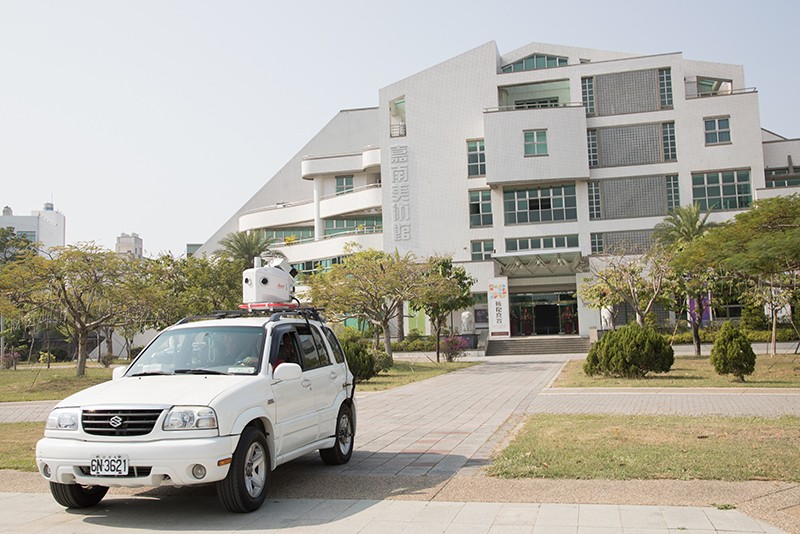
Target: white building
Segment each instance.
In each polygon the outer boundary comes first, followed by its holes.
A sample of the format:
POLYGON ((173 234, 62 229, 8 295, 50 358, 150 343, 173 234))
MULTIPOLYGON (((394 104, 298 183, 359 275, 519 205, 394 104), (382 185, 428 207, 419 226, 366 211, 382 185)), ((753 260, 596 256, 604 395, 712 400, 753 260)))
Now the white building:
POLYGON ((43 210, 33 210, 30 215, 14 215, 12 210, 9 206, 5 206, 0 217, 0 227, 5 228, 10 227, 14 228, 16 234, 26 237, 32 243, 40 243, 43 250, 55 247, 65 247, 65 217, 60 211, 55 211, 52 203, 45 203, 43 210))
MULTIPOLYGON (((507 277, 511 335, 577 333, 586 337, 591 327, 600 327, 600 312, 585 308, 574 293, 587 276, 590 256, 621 244, 648 244, 653 227, 674 207, 695 202, 715 208, 712 221, 730 219, 757 198, 800 191, 800 140, 789 140, 760 128, 758 93, 746 84, 742 66, 686 60, 680 52, 648 56, 533 43, 503 55, 493 41, 379 90, 379 107, 341 111, 234 215, 198 252, 212 252, 220 238, 232 230, 263 231, 286 243, 281 249, 301 272, 338 262, 346 241, 388 251, 451 255, 476 278, 475 326, 487 328, 489 279, 507 277)), ((425 328, 419 317, 413 317, 406 328, 425 328)))
POLYGON ((137 233, 126 234, 128 233, 122 233, 116 240, 116 253, 126 255, 133 259, 142 259, 143 255, 143 241, 137 233))

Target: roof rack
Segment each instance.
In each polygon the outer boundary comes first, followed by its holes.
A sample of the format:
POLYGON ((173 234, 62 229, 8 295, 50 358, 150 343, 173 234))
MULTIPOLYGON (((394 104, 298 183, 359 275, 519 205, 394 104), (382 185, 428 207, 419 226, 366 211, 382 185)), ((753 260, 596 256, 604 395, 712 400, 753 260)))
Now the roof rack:
POLYGON ((321 315, 322 309, 308 306, 302 306, 298 304, 285 303, 253 303, 241 304, 237 310, 224 310, 214 311, 209 314, 205 315, 188 316, 178 321, 177 325, 195 321, 204 320, 234 318, 268 316, 270 322, 278 321, 285 316, 291 316, 300 317, 306 320, 313 320, 323 323, 325 322, 321 315))

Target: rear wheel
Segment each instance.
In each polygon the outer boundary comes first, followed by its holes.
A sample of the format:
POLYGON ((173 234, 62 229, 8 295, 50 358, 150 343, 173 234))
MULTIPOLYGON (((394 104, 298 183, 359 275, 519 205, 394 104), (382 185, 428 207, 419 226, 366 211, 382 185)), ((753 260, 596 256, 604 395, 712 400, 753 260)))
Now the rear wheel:
POLYGON ((242 433, 234 454, 227 477, 217 483, 217 491, 219 499, 229 511, 237 513, 251 512, 259 508, 265 500, 271 472, 271 465, 267 441, 263 432, 254 427, 246 427, 242 433))
POLYGON ((108 487, 102 486, 86 486, 78 484, 63 484, 52 482, 49 483, 51 492, 55 500, 60 504, 68 508, 85 508, 93 506, 101 501, 108 491, 108 487))
POLYGON ((326 449, 320 449, 320 455, 324 463, 331 465, 340 465, 348 462, 353 452, 354 440, 354 435, 352 419, 352 410, 348 405, 343 404, 340 409, 337 419, 336 428, 336 441, 333 447, 326 449))

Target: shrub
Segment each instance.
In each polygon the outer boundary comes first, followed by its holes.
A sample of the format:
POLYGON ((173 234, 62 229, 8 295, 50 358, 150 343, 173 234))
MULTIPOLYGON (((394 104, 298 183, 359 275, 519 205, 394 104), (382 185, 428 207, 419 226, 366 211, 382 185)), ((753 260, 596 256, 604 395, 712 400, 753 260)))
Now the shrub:
POLYGON ((607 332, 591 348, 584 364, 584 372, 591 377, 598 374, 608 376, 634 378, 642 378, 649 372, 668 372, 674 362, 674 351, 663 336, 654 330, 642 327, 634 322, 615 331, 607 332))
POLYGON ((767 330, 769 327, 769 323, 765 314, 764 311, 763 305, 755 305, 751 303, 746 303, 743 307, 740 322, 742 328, 753 331, 762 330, 767 330))
POLYGON ((440 350, 442 354, 444 354, 447 362, 452 362, 459 357, 463 355, 463 351, 469 346, 469 342, 465 339, 458 335, 450 335, 441 339, 440 350))
POLYGON ((373 357, 375 374, 382 372, 386 372, 393 367, 393 359, 383 350, 369 350, 373 357))
POLYGON ((756 356, 746 335, 732 322, 725 322, 722 327, 712 348, 710 360, 718 374, 733 374, 739 381, 744 382, 744 375, 753 374, 755 367, 756 356))
POLYGON ((367 381, 376 374, 375 367, 375 359, 364 343, 359 340, 347 340, 345 341, 339 340, 345 353, 348 365, 355 378, 356 382, 367 381))
POLYGON ((15 351, 13 352, 7 352, 3 354, 0 358, 0 368, 5 369, 10 369, 14 368, 16 364, 20 359, 20 353, 15 351))

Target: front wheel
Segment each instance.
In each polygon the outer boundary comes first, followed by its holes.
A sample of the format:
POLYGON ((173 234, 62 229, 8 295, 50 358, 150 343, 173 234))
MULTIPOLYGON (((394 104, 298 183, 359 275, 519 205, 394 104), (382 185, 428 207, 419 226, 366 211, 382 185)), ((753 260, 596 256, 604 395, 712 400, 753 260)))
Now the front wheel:
POLYGON ((93 506, 100 502, 106 494, 109 488, 104 486, 85 486, 77 484, 64 484, 53 482, 49 483, 51 492, 54 498, 58 503, 67 508, 85 508, 93 506))
POLYGON ((323 462, 329 465, 340 465, 348 462, 352 455, 354 444, 354 435, 352 417, 352 410, 348 405, 343 404, 340 409, 337 419, 336 426, 336 441, 333 447, 326 449, 320 449, 320 455, 323 462))
POLYGON ((242 433, 233 456, 227 477, 217 483, 217 490, 218 496, 223 505, 231 512, 240 513, 251 512, 259 508, 265 500, 271 472, 271 464, 266 437, 263 432, 253 427, 246 427, 242 433))

